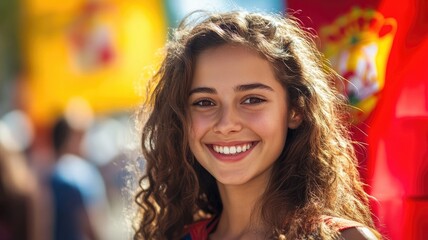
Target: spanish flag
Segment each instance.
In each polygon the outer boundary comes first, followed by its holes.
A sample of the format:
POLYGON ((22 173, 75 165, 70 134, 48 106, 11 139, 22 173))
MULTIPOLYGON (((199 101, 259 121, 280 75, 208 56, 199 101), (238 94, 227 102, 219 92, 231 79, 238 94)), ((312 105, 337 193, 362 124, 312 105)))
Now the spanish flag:
POLYGON ((320 48, 330 60, 334 68, 347 79, 347 83, 338 86, 348 98, 357 111, 353 112, 355 126, 354 135, 355 139, 368 144, 365 151, 359 151, 359 158, 363 180, 369 184, 367 191, 377 199, 373 204, 373 211, 380 230, 390 240, 412 239, 425 240, 428 227, 428 50, 428 0, 393 1, 385 0, 323 1, 319 0, 307 1, 290 0, 285 3, 306 26, 315 29, 320 37, 320 48))
POLYGON ((160 50, 165 44, 167 27, 163 7, 160 1, 149 0, 145 1, 131 0, 127 1, 111 0, 76 0, 70 1, 38 0, 24 0, 22 4, 23 10, 22 18, 23 60, 24 69, 23 76, 27 91, 26 102, 28 112, 37 125, 49 125, 51 121, 63 112, 70 99, 79 98, 87 101, 96 114, 108 114, 135 109, 143 100, 145 93, 145 83, 161 58, 160 50))

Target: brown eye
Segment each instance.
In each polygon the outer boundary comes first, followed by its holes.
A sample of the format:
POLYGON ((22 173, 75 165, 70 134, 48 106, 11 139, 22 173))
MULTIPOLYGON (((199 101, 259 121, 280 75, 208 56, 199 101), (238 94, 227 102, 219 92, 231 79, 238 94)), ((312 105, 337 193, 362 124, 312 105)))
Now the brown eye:
POLYGON ((193 106, 202 107, 206 107, 215 106, 214 102, 213 102, 210 100, 205 99, 197 101, 192 104, 193 106))
POLYGON ((246 104, 257 104, 267 101, 258 97, 250 97, 246 99, 241 103, 246 104))

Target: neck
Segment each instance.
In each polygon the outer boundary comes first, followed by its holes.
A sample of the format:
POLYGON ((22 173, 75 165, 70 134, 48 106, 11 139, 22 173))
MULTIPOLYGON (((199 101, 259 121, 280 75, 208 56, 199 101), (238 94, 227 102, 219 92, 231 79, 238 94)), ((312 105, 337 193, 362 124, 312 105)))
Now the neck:
POLYGON ((265 230, 262 224, 258 203, 268 183, 268 175, 263 175, 242 185, 225 185, 218 182, 219 191, 223 205, 223 210, 216 230, 211 239, 256 239, 258 235, 264 234, 265 230))

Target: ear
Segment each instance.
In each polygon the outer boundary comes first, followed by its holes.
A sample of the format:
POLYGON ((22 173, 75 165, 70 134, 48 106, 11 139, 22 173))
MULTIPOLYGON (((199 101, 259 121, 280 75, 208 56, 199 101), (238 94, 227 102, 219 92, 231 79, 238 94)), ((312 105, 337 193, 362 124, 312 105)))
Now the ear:
POLYGON ((299 127, 303 119, 303 118, 302 114, 292 109, 293 110, 290 110, 288 117, 288 128, 293 129, 295 129, 299 127))

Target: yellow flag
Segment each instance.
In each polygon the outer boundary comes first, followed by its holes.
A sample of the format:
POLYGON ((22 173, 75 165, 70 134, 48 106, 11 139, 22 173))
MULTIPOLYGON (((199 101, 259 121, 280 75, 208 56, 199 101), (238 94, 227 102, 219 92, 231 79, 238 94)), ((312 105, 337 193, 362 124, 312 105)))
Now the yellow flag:
POLYGON ((106 113, 135 108, 143 100, 145 83, 153 70, 161 58, 160 51, 166 40, 166 23, 164 11, 160 1, 152 0, 141 1, 137 0, 81 0, 67 1, 45 0, 24 0, 24 9, 22 39, 24 39, 24 65, 26 69, 25 75, 29 92, 28 111, 37 123, 42 124, 47 123, 63 111, 69 100, 76 97, 84 98, 89 102, 95 113, 106 113))

